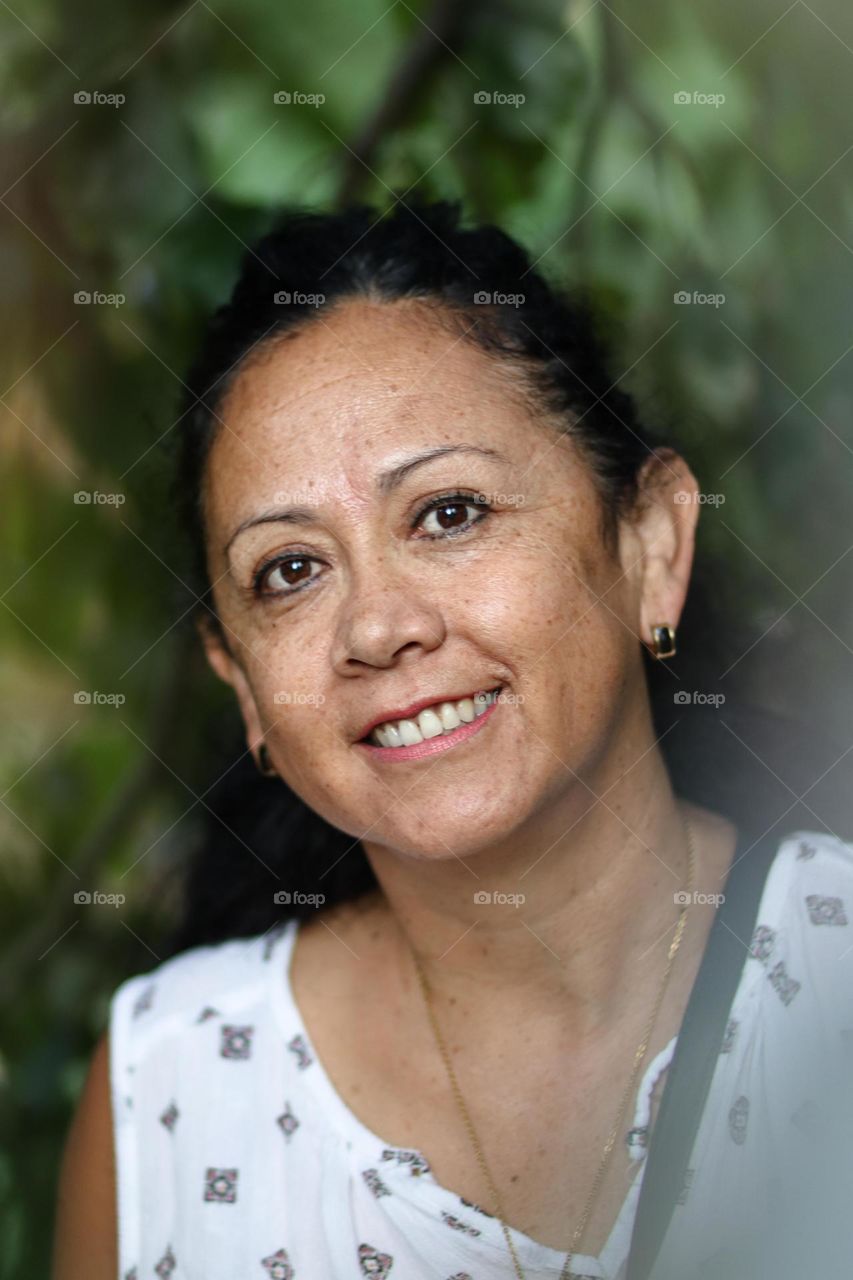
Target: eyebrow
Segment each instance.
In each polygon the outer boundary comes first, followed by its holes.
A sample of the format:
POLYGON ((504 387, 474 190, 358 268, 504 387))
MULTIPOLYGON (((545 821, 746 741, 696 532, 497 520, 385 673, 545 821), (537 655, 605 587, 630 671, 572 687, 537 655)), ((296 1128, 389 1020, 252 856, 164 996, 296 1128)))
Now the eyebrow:
MULTIPOLYGON (((432 460, 446 455, 460 453, 472 453, 512 465, 511 460, 497 450, 487 447, 465 444, 456 444, 436 447, 412 456, 377 476, 375 486, 377 493, 381 496, 387 496, 416 468, 432 460)), ((257 525, 277 522, 314 525, 324 523, 313 508, 292 506, 273 509, 248 518, 236 528, 223 548, 223 554, 227 554, 234 540, 247 529, 257 525)))

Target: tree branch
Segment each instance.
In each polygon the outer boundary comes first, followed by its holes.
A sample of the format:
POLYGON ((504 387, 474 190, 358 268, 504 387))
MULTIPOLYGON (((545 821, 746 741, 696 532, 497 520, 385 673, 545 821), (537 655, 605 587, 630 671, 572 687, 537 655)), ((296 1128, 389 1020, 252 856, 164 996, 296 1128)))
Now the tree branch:
POLYGON ((418 24, 418 30, 391 77, 376 110, 350 144, 351 150, 344 153, 343 170, 337 193, 337 204, 344 205, 353 199, 384 136, 401 126, 413 108, 417 99, 439 67, 452 55, 454 45, 460 43, 463 30, 477 8, 474 0, 464 5, 457 0, 436 0, 426 19, 418 24))

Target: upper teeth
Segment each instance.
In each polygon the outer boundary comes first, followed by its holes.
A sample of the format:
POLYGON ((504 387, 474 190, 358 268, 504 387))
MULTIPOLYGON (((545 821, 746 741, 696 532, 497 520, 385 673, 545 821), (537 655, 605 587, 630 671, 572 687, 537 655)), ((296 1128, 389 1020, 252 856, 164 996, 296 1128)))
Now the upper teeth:
POLYGON ((467 697, 455 702, 445 701, 424 709, 414 718, 385 722, 372 730, 368 740, 383 747, 394 747, 415 745, 425 740, 451 732, 462 723, 469 723, 483 714, 496 699, 500 690, 496 689, 490 692, 478 692, 472 697, 467 697))

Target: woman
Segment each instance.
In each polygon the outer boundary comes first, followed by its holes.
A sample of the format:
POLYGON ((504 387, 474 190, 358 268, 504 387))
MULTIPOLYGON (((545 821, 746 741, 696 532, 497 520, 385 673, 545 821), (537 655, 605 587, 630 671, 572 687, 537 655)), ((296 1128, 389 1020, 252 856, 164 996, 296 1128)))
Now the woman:
MULTIPOLYGON (((699 484, 676 450, 651 445, 629 398, 612 386, 587 308, 548 287, 519 247, 494 227, 461 228, 456 205, 408 203, 380 219, 374 210, 289 215, 247 255, 231 301, 215 315, 188 381, 179 482, 204 578, 198 625, 211 668, 233 688, 257 768, 345 838, 334 863, 297 875, 263 867, 268 928, 185 950, 118 988, 66 1155, 56 1277, 76 1276, 72 1224, 87 1240, 86 1276, 351 1277, 631 1276, 628 1259, 646 1158, 676 1045, 730 872, 765 834, 676 794, 651 715, 646 662, 671 658, 691 576, 699 484), (80 1204, 72 1188, 115 1132, 118 1240, 107 1159, 99 1204, 80 1204), (358 890, 325 904, 316 891, 348 859, 358 890)), ((777 830, 754 936, 738 939, 739 984, 712 1056, 715 1073, 655 1276, 732 1276, 744 1197, 783 1118, 765 1108, 765 1046, 799 1042, 826 1013, 815 974, 837 965, 853 869, 853 847, 827 833, 777 830), (730 1215, 723 1237, 709 1206, 730 1215)), ((785 1192, 771 1179, 769 1205, 785 1192)))

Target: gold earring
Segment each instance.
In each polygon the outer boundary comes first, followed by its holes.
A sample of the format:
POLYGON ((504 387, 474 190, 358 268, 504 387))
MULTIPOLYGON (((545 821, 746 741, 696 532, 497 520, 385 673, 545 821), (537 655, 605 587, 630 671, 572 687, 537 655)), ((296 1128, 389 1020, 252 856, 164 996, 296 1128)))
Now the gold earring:
POLYGON ((259 749, 258 756, 258 768, 260 773, 264 776, 270 777, 277 776, 277 771, 271 763, 269 753, 266 744, 262 744, 259 749))
POLYGON ((675 641, 676 629, 668 624, 657 624, 652 627, 653 636, 654 656, 659 659, 676 655, 676 646, 675 641))

